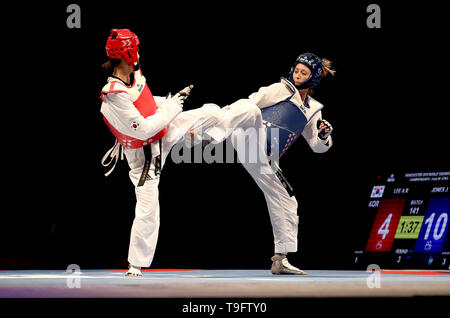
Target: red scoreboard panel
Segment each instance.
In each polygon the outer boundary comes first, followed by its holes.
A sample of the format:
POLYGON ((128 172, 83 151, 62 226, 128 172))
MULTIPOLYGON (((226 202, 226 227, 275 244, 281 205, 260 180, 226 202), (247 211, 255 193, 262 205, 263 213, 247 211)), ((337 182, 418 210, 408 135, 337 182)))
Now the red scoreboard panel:
POLYGON ((385 251, 386 252, 390 251, 393 243, 399 221, 402 214, 406 199, 386 199, 381 201, 372 228, 367 245, 365 250, 368 251, 381 252, 385 251))
POLYGON ((368 190, 368 203, 365 209, 362 209, 361 218, 358 222, 358 228, 354 230, 357 236, 353 257, 353 263, 357 268, 366 267, 370 264, 376 264, 385 268, 411 268, 450 269, 450 231, 448 230, 450 222, 450 170, 440 170, 438 171, 421 171, 415 172, 395 171, 375 177, 368 190))

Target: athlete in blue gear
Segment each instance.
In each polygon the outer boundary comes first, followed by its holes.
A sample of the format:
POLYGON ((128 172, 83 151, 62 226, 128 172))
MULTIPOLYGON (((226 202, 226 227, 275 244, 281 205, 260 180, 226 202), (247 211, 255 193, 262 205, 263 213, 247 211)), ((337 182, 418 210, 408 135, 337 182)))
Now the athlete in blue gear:
POLYGON ((239 160, 250 174, 264 194, 268 208, 274 236, 275 254, 272 258, 271 274, 290 274, 305 275, 305 272, 289 264, 286 253, 297 252, 298 217, 297 212, 298 205, 290 187, 280 170, 277 163, 279 157, 285 154, 287 150, 301 134, 314 152, 321 153, 326 152, 332 145, 331 133, 333 129, 330 123, 323 119, 321 112, 323 105, 311 97, 312 89, 320 83, 321 78, 329 73, 334 74, 329 60, 322 59, 311 53, 300 54, 296 60, 287 79, 281 78, 280 82, 261 88, 246 99, 241 99, 230 105, 222 108, 224 114, 223 119, 216 128, 223 133, 225 137, 231 135, 231 140, 236 150, 239 160), (258 154, 256 162, 250 162, 256 139, 258 144, 257 150, 258 154))

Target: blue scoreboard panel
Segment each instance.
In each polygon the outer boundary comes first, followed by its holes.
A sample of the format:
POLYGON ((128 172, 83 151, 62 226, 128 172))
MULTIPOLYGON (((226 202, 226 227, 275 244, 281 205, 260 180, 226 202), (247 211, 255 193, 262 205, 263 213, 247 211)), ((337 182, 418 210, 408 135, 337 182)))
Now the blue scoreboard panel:
POLYGON ((353 263, 358 266, 366 266, 370 264, 376 264, 383 267, 400 268, 450 269, 450 235, 449 231, 450 217, 450 197, 449 186, 450 171, 439 170, 435 171, 401 172, 396 171, 374 178, 369 190, 367 208, 362 211, 361 224, 357 227, 366 232, 353 253, 353 263))

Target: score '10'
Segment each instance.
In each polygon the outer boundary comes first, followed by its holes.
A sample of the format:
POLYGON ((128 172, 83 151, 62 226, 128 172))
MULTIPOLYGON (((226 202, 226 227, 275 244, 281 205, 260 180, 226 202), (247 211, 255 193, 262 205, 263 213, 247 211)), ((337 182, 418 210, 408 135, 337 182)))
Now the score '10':
MULTIPOLYGON (((437 241, 441 238, 444 233, 448 221, 448 217, 447 213, 443 213, 438 217, 433 233, 433 239, 437 241), (441 223, 442 221, 442 225, 441 227, 441 223), (439 229, 439 234, 438 232, 439 229)), ((427 225, 427 229, 425 233, 424 240, 427 240, 429 236, 433 222, 435 217, 435 213, 433 213, 423 222, 427 225)))

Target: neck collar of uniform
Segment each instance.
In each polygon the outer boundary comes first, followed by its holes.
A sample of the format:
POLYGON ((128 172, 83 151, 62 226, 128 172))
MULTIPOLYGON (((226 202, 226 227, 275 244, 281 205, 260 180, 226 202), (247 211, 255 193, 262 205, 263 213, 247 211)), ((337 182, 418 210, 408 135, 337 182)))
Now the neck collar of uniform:
MULTIPOLYGON (((124 81, 120 78, 114 75, 112 75, 108 78, 108 82, 112 81, 113 80, 118 80, 124 84, 124 85, 129 87, 130 85, 131 87, 131 83, 128 83, 124 81)), ((130 80, 132 80, 132 75, 130 75, 130 80)))

